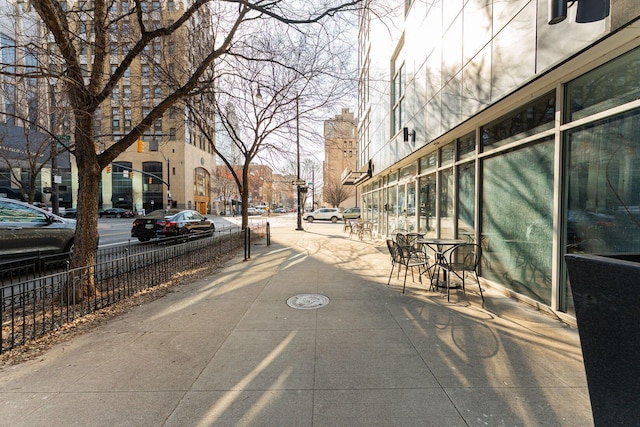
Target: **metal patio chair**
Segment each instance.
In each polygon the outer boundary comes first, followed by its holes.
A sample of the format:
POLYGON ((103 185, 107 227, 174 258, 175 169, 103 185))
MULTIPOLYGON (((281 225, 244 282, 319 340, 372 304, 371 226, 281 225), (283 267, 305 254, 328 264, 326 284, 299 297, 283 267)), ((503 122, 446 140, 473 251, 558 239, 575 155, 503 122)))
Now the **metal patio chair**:
POLYGON ((422 274, 428 270, 428 261, 426 257, 420 256, 395 242, 391 239, 387 239, 387 244, 392 260, 392 268, 389 276, 388 285, 390 285, 390 280, 395 266, 398 265, 397 273, 399 277, 401 266, 405 266, 405 272, 402 292, 405 293, 407 275, 410 268, 412 272, 412 280, 415 280, 413 268, 418 267, 419 277, 420 283, 422 283, 422 274))
POLYGON ((484 298, 482 288, 479 281, 478 270, 482 256, 482 249, 481 245, 473 243, 467 243, 458 245, 451 249, 439 267, 446 271, 447 300, 450 301, 450 291, 452 287, 450 282, 452 273, 462 281, 461 286, 464 294, 465 290, 465 273, 473 273, 478 284, 480 295, 484 303, 484 298))

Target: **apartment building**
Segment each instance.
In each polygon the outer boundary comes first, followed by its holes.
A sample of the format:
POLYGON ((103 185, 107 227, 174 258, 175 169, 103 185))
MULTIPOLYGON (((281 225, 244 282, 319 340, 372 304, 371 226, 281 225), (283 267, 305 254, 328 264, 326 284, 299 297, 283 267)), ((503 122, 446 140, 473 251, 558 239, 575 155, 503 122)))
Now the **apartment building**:
MULTIPOLYGON (((144 134, 140 140, 119 156, 112 166, 103 172, 100 203, 102 207, 123 207, 148 211, 169 206, 197 210, 202 213, 209 213, 215 210, 214 180, 216 164, 212 141, 208 140, 195 124, 192 112, 183 104, 176 104, 144 134)), ((134 61, 124 77, 113 90, 111 100, 101 106, 100 117, 96 122, 96 138, 100 146, 107 147, 128 132, 148 114, 153 106, 164 99, 170 90, 168 82, 180 79, 198 59, 194 56, 197 49, 183 49, 197 34, 197 29, 187 25, 172 36, 155 42, 138 58, 134 61)), ((146 8, 143 17, 148 28, 159 28, 177 20, 190 2, 180 1, 151 1, 141 3, 146 8)), ((128 48, 127 37, 112 41, 109 51, 109 61, 112 67, 117 67, 128 48)), ((208 135, 215 137, 213 112, 206 102, 199 105, 199 121, 207 120, 208 135)), ((113 16, 124 16, 132 5, 127 0, 112 3, 113 16)), ((118 27, 122 34, 128 34, 133 25, 124 18, 118 27)), ((200 34, 204 40, 208 35, 200 34)), ((136 19, 134 14, 129 19, 136 19)))
POLYGON ((621 0, 581 0, 576 2, 540 0, 436 1, 401 0, 385 3, 385 13, 362 12, 359 26, 358 167, 342 181, 358 184, 364 217, 374 222, 377 235, 388 236, 397 228, 419 232, 428 237, 459 238, 480 243, 483 249, 482 283, 570 319, 575 315, 563 254, 577 252, 638 252, 640 248, 640 93, 640 3, 621 0))
MULTIPOLYGON (((156 120, 139 141, 123 153, 103 171, 99 197, 99 208, 121 207, 147 211, 168 206, 195 209, 205 214, 215 209, 212 178, 215 168, 213 112, 208 102, 198 105, 198 127, 193 112, 184 104, 176 104, 160 119, 156 120), (204 137, 203 126, 210 138, 204 137)), ((43 79, 20 79, 25 89, 20 91, 10 76, 3 76, 1 96, 4 109, 3 144, 4 152, 9 153, 10 167, 0 163, 0 187, 15 188, 20 186, 16 175, 26 182, 31 168, 25 153, 35 154, 36 164, 44 166, 37 175, 36 187, 44 202, 51 203, 55 193, 60 207, 75 207, 77 202, 78 176, 74 158, 65 149, 64 144, 73 145, 73 119, 66 105, 63 84, 59 78, 48 83, 43 79), (39 124, 26 132, 11 114, 29 118, 39 124), (62 142, 56 146, 43 130, 52 131, 62 142)), ((206 41, 209 36, 198 29, 199 20, 195 19, 170 37, 160 39, 149 46, 126 70, 124 76, 113 89, 111 96, 97 110, 94 131, 97 152, 101 152, 128 133, 160 102, 171 92, 171 81, 178 81, 189 73, 189 67, 199 61, 197 48, 183 49, 194 40, 206 41)), ((16 67, 47 69, 58 74, 65 68, 55 54, 56 46, 52 36, 43 33, 43 26, 27 1, 2 1, 0 27, 3 60, 5 64, 15 62, 16 67), (37 47, 32 52, 20 46, 28 46, 28 40, 37 47)), ((132 2, 123 0, 110 3, 109 13, 114 21, 110 44, 106 48, 109 75, 118 67, 136 39, 136 14, 131 14, 132 2)), ((61 4, 64 9, 78 11, 67 16, 78 19, 70 23, 77 37, 81 65, 85 66, 86 80, 90 74, 95 47, 90 39, 92 21, 87 10, 89 3, 69 0, 61 4)), ((147 28, 154 29, 166 26, 178 19, 190 2, 184 1, 148 1, 140 3, 143 8, 142 18, 147 28)), ((207 20, 207 9, 203 8, 197 18, 207 20)))

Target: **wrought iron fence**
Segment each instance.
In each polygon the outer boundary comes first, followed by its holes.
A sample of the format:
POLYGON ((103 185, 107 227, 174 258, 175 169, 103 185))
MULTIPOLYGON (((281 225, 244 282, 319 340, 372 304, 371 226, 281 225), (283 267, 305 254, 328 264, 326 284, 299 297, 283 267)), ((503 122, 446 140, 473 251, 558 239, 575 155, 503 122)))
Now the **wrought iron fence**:
POLYGON ((262 224, 254 224, 249 232, 235 228, 217 231, 207 236, 190 235, 158 241, 154 244, 136 245, 124 245, 98 251, 96 265, 69 270, 67 257, 41 257, 27 261, 8 264, 12 269, 2 269, 0 292, 0 354, 57 329, 69 322, 123 300, 140 291, 169 281, 179 273, 215 262, 223 255, 231 253, 246 244, 245 236, 250 235, 253 240, 265 237, 266 230, 262 224), (88 298, 83 291, 86 286, 93 286, 88 298))

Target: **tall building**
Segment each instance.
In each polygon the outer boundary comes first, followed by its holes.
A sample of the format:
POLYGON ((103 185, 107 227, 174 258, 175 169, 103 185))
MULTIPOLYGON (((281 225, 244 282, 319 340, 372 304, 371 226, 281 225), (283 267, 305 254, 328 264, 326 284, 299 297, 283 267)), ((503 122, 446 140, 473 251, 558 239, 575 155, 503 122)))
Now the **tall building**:
POLYGON ((356 170, 358 154, 357 125, 357 120, 348 108, 343 108, 340 114, 336 115, 333 119, 325 120, 324 125, 325 158, 323 174, 323 198, 325 204, 330 204, 332 198, 330 193, 335 193, 341 188, 347 198, 339 205, 344 208, 358 205, 354 187, 342 185, 342 175, 356 170))
POLYGON ((459 238, 481 243, 483 249, 482 282, 571 320, 574 315, 573 301, 562 255, 574 252, 638 252, 640 248, 640 90, 640 3, 620 0, 560 2, 555 14, 549 14, 549 0, 428 1, 396 0, 394 13, 362 12, 359 25, 358 168, 343 178, 359 187, 364 216, 374 222, 376 234, 389 237, 396 228, 416 231, 428 237, 459 238))
MULTIPOLYGON (((175 105, 145 133, 141 139, 118 157, 110 170, 103 171, 101 202, 102 207, 123 207, 147 211, 169 206, 199 210, 202 214, 215 211, 215 199, 212 182, 216 166, 214 149, 195 123, 193 113, 183 103, 175 105)), ((197 49, 183 49, 185 45, 196 36, 205 41, 208 36, 186 25, 171 36, 154 42, 144 53, 131 64, 125 76, 114 89, 110 100, 101 105, 100 113, 101 118, 96 124, 96 138, 102 146, 107 147, 125 134, 171 92, 169 82, 183 78, 193 64, 198 62, 197 49)), ((155 2, 142 2, 145 9, 143 17, 148 28, 159 28, 174 22, 183 14, 188 2, 183 1, 155 2)), ((109 51, 109 62, 113 68, 120 64, 130 45, 126 36, 134 26, 135 14, 121 20, 118 28, 123 36, 112 41, 109 51)), ((204 115, 209 135, 215 135, 213 111, 206 102, 198 106, 200 114, 200 121, 204 115)), ((131 5, 128 1, 113 2, 111 7, 114 17, 127 14, 131 5)), ((202 9, 200 19, 206 19, 206 9, 202 9)))
MULTIPOLYGON (((168 206, 196 209, 204 214, 215 209, 212 179, 215 169, 215 156, 211 141, 204 137, 203 128, 211 138, 215 138, 213 110, 206 101, 197 105, 199 122, 196 126, 194 111, 181 103, 176 104, 151 126, 139 141, 128 149, 103 171, 99 197, 100 208, 121 207, 147 211, 168 206)), ((131 63, 109 97, 98 108, 94 125, 94 134, 97 151, 102 152, 129 132, 171 92, 172 83, 188 76, 192 66, 200 61, 197 40, 204 44, 213 36, 199 29, 198 21, 208 20, 209 9, 205 7, 186 25, 170 36, 158 39, 131 63), (183 49, 188 44, 193 48, 183 49)), ((20 133, 11 127, 21 126, 10 114, 28 118, 73 146, 73 129, 72 116, 65 104, 65 94, 62 79, 19 79, 24 85, 24 90, 16 90, 17 86, 10 76, 3 76, 0 94, 4 114, 4 140, 20 146, 23 154, 34 147, 33 141, 43 141, 50 146, 52 141, 32 128, 20 142, 15 137, 20 133)), ((64 67, 56 53, 57 47, 51 35, 43 34, 44 27, 27 1, 1 1, 0 6, 0 28, 3 62, 27 70, 30 65, 38 72, 47 69, 54 75, 63 73, 64 67), (23 48, 30 39, 35 49, 23 48)), ((61 207, 74 207, 77 201, 78 180, 75 159, 61 147, 55 147, 56 156, 36 152, 37 161, 48 163, 37 175, 36 186, 45 194, 54 187, 61 207)), ((108 76, 114 72, 137 40, 138 16, 132 12, 133 3, 128 1, 109 2, 110 28, 110 43, 106 48, 108 76)), ((69 0, 61 3, 67 14, 81 62, 88 82, 96 48, 91 41, 93 20, 90 2, 69 0)), ((140 16, 147 30, 169 26, 182 15, 190 3, 186 0, 141 2, 142 12, 140 16)), ((26 181, 29 167, 27 161, 13 154, 10 168, 0 164, 0 187, 17 187, 19 181, 26 181), (19 176, 25 177, 17 180, 8 172, 11 168, 19 176)), ((1 145, 8 151, 9 144, 1 145)))

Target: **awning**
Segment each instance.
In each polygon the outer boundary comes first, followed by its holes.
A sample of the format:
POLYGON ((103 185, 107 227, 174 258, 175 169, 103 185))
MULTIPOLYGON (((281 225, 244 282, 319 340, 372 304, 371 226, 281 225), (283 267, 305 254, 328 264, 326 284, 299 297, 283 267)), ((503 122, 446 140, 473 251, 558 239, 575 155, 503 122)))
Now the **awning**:
POLYGON ((341 179, 342 185, 357 185, 367 179, 372 177, 373 173, 374 167, 372 160, 369 160, 367 164, 363 169, 356 171, 345 170, 341 175, 341 179))

